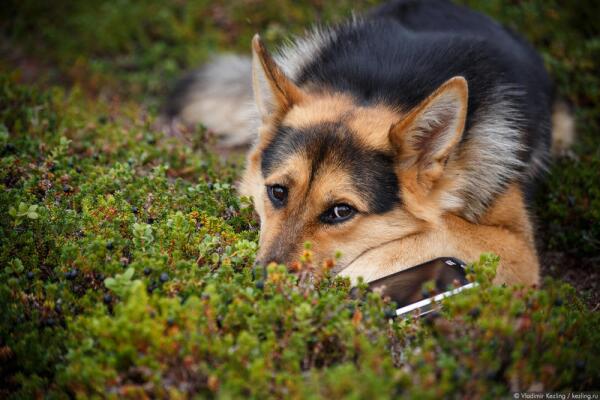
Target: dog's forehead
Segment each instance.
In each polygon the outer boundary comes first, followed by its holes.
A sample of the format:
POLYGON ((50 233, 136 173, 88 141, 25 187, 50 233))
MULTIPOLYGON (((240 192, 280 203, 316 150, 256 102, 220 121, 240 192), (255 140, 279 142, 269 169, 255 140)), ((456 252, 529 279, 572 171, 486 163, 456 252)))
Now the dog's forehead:
POLYGON ((343 122, 355 136, 359 138, 361 143, 371 148, 386 151, 390 151, 389 133, 390 127, 402 118, 402 114, 383 104, 359 105, 350 96, 340 93, 321 93, 323 94, 310 96, 308 100, 302 104, 293 107, 286 115, 281 124, 301 130, 304 128, 322 124, 343 122))
POLYGON ((355 136, 344 123, 337 122, 321 122, 321 123, 299 127, 294 127, 286 125, 278 125, 271 140, 262 152, 261 163, 261 169, 265 178, 289 160, 293 159, 298 168, 308 168, 313 174, 326 167, 330 168, 336 166, 342 169, 350 165, 357 153, 367 151, 359 142, 355 136))
POLYGON ((352 184, 353 192, 360 196, 368 206, 370 212, 381 213, 391 210, 399 201, 398 181, 394 169, 394 159, 390 152, 377 149, 362 141, 360 136, 344 122, 324 121, 298 127, 283 125, 278 126, 271 140, 261 153, 261 171, 265 179, 276 173, 281 166, 285 165, 289 166, 289 160, 295 160, 298 175, 306 176, 308 190, 313 185, 322 185, 322 176, 334 180, 338 174, 340 181, 349 179, 352 184))

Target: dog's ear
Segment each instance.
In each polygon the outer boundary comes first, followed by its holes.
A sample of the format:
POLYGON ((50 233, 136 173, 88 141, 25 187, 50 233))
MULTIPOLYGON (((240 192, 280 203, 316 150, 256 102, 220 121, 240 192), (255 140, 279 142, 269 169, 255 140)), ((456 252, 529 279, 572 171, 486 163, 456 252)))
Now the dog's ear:
POLYGON ((406 117, 391 127, 389 134, 390 141, 397 153, 398 159, 404 169, 416 169, 415 177, 424 188, 431 188, 435 182, 442 175, 446 161, 452 150, 462 137, 466 119, 468 98, 468 88, 466 80, 462 77, 458 76, 445 82, 437 90, 408 113, 406 117))
POLYGON ((288 111, 294 104, 298 104, 304 97, 302 90, 293 82, 287 77, 273 59, 265 47, 258 34, 256 34, 252 41, 253 61, 252 78, 255 101, 263 121, 269 117, 276 115, 281 115, 288 111))

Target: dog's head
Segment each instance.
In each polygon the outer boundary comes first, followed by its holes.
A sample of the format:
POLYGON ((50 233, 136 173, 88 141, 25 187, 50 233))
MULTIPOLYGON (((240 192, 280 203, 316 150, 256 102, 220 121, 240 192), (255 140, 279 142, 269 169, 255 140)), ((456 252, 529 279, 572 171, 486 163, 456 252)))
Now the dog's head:
POLYGON ((331 257, 338 251, 343 255, 338 264, 343 268, 367 250, 418 232, 437 222, 443 210, 444 195, 451 179, 442 179, 448 173, 446 165, 463 133, 467 106, 467 85, 464 77, 451 78, 412 110, 396 110, 384 105, 358 105, 350 95, 331 91, 324 87, 299 87, 287 77, 267 52, 256 36, 253 42, 254 69, 253 76, 255 98, 262 120, 258 141, 250 153, 241 188, 243 194, 252 196, 261 221, 259 262, 265 264, 270 262, 287 263, 298 260, 305 242, 311 242, 316 262, 331 257))

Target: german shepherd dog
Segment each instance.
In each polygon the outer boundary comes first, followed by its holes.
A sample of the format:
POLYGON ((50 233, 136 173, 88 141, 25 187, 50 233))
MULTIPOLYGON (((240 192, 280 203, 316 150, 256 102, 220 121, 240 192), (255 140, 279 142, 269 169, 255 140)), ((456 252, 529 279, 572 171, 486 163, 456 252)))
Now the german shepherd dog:
MULTIPOLYGON (((361 276, 368 282, 440 256, 451 256, 467 261, 476 260, 483 251, 501 256, 496 283, 536 285, 539 281, 539 264, 527 199, 549 159, 552 133, 553 87, 539 55, 522 38, 483 15, 445 0, 396 0, 337 26, 312 30, 271 56, 257 34, 252 41, 252 57, 221 56, 180 82, 165 109, 168 118, 191 123, 200 121, 215 131, 224 132, 227 146, 253 142, 240 188, 242 194, 252 197, 261 222, 258 263, 290 263, 299 259, 305 242, 311 242, 316 263, 340 252, 341 256, 333 271, 355 279, 361 276)), ((560 125, 571 130, 570 115, 560 108, 560 125)))

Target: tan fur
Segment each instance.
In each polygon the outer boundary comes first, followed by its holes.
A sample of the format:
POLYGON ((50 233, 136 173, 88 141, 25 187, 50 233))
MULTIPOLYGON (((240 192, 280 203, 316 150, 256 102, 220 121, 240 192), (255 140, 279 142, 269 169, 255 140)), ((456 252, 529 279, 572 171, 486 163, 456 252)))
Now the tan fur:
POLYGON ((474 224, 450 214, 444 215, 439 224, 428 226, 415 234, 401 238, 368 251, 341 271, 342 275, 347 276, 355 281, 361 275, 368 282, 388 275, 440 256, 451 255, 466 261, 478 260, 480 254, 484 252, 492 252, 500 256, 500 263, 495 282, 512 284, 519 283, 531 285, 539 284, 539 265, 533 241, 532 229, 524 206, 522 194, 517 186, 513 185, 489 210, 481 224, 474 224))
POLYGON ((356 280, 360 275, 370 281, 437 257, 452 256, 468 261, 476 260, 482 252, 494 252, 502 258, 496 282, 538 284, 538 263, 533 241, 533 234, 520 189, 515 183, 499 196, 476 224, 456 215, 452 207, 460 207, 453 194, 466 160, 455 150, 464 128, 468 94, 466 82, 461 76, 451 79, 414 109, 406 113, 379 106, 362 107, 356 104, 350 96, 327 92, 326 88, 312 89, 298 88, 279 70, 262 47, 255 43, 254 50, 264 71, 254 71, 265 76, 271 92, 265 94, 276 99, 276 108, 270 112, 278 116, 264 118, 257 142, 249 154, 247 166, 240 188, 242 194, 252 196, 261 221, 259 261, 266 263, 273 259, 287 263, 297 260, 301 253, 303 242, 312 242, 316 262, 329 258, 338 250, 343 254, 335 270, 356 280), (361 145, 367 148, 396 153, 397 165, 396 169, 402 201, 397 207, 383 214, 371 214, 344 165, 325 165, 310 179, 310 160, 301 152, 289 157, 264 178, 260 166, 262 152, 272 139, 277 122, 299 128, 313 124, 343 121, 361 145), (353 218, 341 224, 327 225, 319 222, 319 216, 332 202, 349 204, 359 211, 353 218), (285 185, 289 192, 287 204, 282 209, 275 209, 266 195, 266 185, 285 185), (433 138, 423 137, 424 131, 433 138))
POLYGON ((310 93, 307 99, 301 107, 295 107, 288 112, 284 118, 283 123, 288 126, 300 128, 313 124, 339 121, 347 117, 354 109, 354 103, 350 97, 345 95, 315 94, 310 93))
POLYGON ((353 99, 349 95, 319 91, 315 93, 307 92, 305 101, 301 107, 294 107, 287 113, 282 122, 287 126, 301 128, 315 124, 331 122, 344 121, 349 128, 358 133, 361 141, 366 147, 386 150, 391 149, 388 136, 390 127, 402 117, 402 113, 393 110, 386 106, 380 105, 365 107, 356 105, 353 99))
POLYGON ((389 140, 389 132, 392 125, 403 117, 403 113, 393 110, 386 106, 380 105, 366 107, 356 107, 351 118, 347 121, 347 125, 354 131, 358 133, 363 143, 369 147, 384 150, 388 150, 391 146, 389 140))

